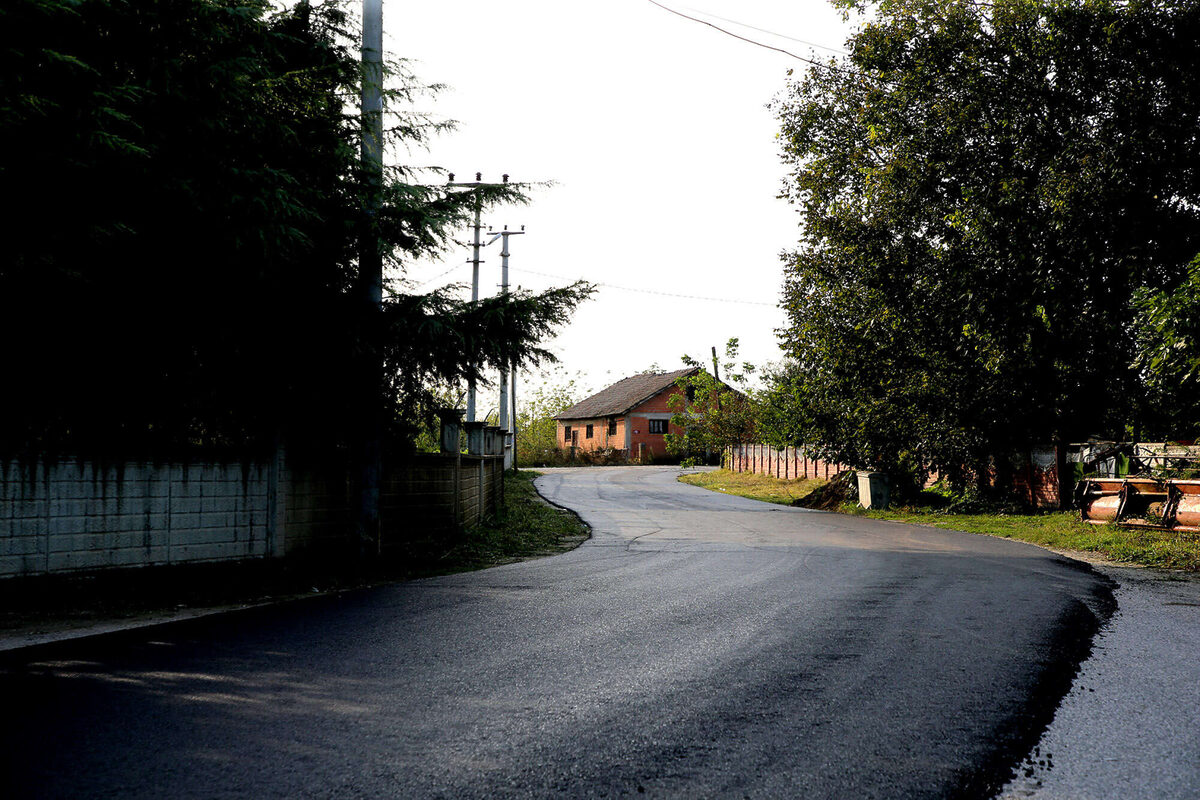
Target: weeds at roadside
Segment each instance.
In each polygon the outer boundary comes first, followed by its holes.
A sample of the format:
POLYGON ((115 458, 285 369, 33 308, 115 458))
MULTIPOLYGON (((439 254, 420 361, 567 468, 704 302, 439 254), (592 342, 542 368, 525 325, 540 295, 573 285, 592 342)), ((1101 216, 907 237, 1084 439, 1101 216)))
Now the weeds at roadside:
POLYGON ((526 470, 505 475, 505 501, 499 513, 466 531, 462 543, 440 560, 454 572, 480 568, 530 557, 555 554, 573 548, 589 536, 588 528, 574 513, 549 504, 537 494, 533 481, 539 473, 526 470))

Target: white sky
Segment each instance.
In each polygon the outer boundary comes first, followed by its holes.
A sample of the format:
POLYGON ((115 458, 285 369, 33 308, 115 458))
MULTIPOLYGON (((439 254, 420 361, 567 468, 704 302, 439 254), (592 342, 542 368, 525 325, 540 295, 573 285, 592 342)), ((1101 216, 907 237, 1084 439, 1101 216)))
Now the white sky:
MULTIPOLYGON (((584 387, 593 391, 657 363, 662 369, 679 369, 684 352, 706 360, 710 347, 740 337, 742 359, 758 364, 781 358, 774 332, 785 320, 777 305, 782 274, 778 254, 798 240, 796 213, 777 197, 784 170, 778 158, 777 123, 765 105, 783 89, 788 68, 804 69, 803 62, 740 41, 639 0, 440 0, 384 4, 386 55, 410 59, 419 79, 450 86, 428 109, 458 122, 460 128, 407 160, 442 166, 468 181, 480 170, 485 180, 554 181, 556 186, 534 192, 532 205, 485 213, 484 223, 529 231, 511 240, 511 282, 534 290, 582 279, 640 291, 603 287, 550 345, 569 373, 581 373, 584 387), (684 299, 649 292, 717 298, 713 301, 684 299)), ((814 52, 810 47, 715 19, 713 15, 833 48, 843 45, 849 28, 824 0, 669 0, 664 4, 740 34, 806 56, 814 52)), ((412 265, 406 276, 424 291, 449 282, 470 282, 469 248, 439 262, 412 265)), ((483 254, 481 293, 494 293, 500 278, 499 242, 483 254)))

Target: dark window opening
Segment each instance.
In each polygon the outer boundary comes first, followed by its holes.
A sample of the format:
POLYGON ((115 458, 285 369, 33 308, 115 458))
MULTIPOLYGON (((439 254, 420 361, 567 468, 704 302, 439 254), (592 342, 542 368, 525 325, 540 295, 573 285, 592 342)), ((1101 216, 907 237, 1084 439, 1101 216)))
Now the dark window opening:
POLYGON ((695 396, 695 386, 687 386, 685 391, 686 397, 687 402, 690 403, 694 402, 695 396))
POLYGON ((586 424, 585 438, 589 439, 593 438, 593 424, 586 424))
POLYGON ((648 432, 651 434, 663 434, 667 433, 667 429, 668 421, 663 419, 650 419, 648 422, 648 432))
POLYGON ((610 419, 608 425, 608 435, 615 436, 617 432, 617 423, 615 419, 610 419))
POLYGON ((572 437, 572 431, 571 426, 564 426, 564 441, 570 441, 572 437))

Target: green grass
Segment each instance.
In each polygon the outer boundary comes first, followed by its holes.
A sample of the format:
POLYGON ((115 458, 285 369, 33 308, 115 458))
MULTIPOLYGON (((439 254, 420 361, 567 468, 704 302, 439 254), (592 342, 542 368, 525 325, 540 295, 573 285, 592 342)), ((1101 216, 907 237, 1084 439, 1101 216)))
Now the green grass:
POLYGON ((1029 542, 1053 549, 1093 553, 1115 562, 1196 571, 1200 570, 1200 538, 1164 531, 1131 529, 1110 525, 1095 525, 1082 522, 1077 512, 1061 511, 1019 514, 950 514, 927 509, 904 508, 886 511, 867 510, 848 504, 842 508, 843 513, 981 534, 987 534, 1029 542))
MULTIPOLYGON (((863 509, 853 504, 846 504, 838 509, 839 513, 1021 540, 1053 549, 1091 553, 1114 562, 1166 568, 1200 571, 1200 537, 1163 531, 1128 529, 1110 525, 1094 525, 1082 522, 1076 512, 1063 511, 1019 513, 952 513, 932 507, 907 507, 884 511, 863 509)), ((681 475, 682 482, 770 502, 792 502, 783 498, 799 491, 796 481, 786 481, 770 477, 718 470, 700 475, 681 475)), ((814 487, 821 482, 809 481, 814 487)))
POLYGON ((442 559, 452 572, 480 568, 530 557, 550 555, 574 548, 589 535, 588 527, 573 513, 550 505, 539 496, 534 487, 534 480, 540 473, 525 470, 505 475, 505 502, 495 516, 467 530, 463 542, 442 559))
POLYGON ((777 504, 791 505, 794 500, 804 497, 826 481, 818 479, 793 479, 787 480, 745 472, 737 472, 721 469, 713 471, 682 475, 678 480, 688 484, 712 490, 777 504))

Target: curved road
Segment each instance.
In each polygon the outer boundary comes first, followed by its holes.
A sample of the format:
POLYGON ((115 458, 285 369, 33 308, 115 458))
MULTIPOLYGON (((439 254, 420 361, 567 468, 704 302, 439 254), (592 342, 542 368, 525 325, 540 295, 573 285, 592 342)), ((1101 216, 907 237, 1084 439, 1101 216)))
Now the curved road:
POLYGON ((561 556, 16 653, 0 660, 0 795, 8 797, 473 797, 507 796, 990 797, 1039 739, 1111 601, 1110 584, 1087 568, 1026 544, 774 506, 680 485, 674 468, 551 470, 537 484, 551 500, 575 509, 594 527, 591 541, 561 556))

